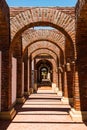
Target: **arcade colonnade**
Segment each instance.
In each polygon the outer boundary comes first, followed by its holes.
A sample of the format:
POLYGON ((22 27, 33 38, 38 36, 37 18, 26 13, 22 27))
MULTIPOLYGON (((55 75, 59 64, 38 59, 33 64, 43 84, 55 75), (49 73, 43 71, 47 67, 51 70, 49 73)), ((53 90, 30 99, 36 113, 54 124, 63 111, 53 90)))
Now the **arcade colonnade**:
POLYGON ((21 104, 25 102, 25 97, 37 91, 39 85, 46 83, 46 85, 50 85, 55 92, 62 95, 62 103, 69 103, 71 106, 70 115, 74 121, 82 121, 87 120, 87 74, 86 76, 87 70, 87 43, 86 45, 87 39, 87 0, 78 0, 76 6, 71 8, 72 7, 35 7, 31 8, 25 7, 13 8, 9 8, 5 0, 1 0, 0 3, 0 119, 11 119, 15 116, 16 112, 13 106, 17 103, 21 103, 21 104), (40 26, 47 27, 51 27, 48 29, 41 29, 40 26), (35 29, 38 25, 39 29, 35 29))

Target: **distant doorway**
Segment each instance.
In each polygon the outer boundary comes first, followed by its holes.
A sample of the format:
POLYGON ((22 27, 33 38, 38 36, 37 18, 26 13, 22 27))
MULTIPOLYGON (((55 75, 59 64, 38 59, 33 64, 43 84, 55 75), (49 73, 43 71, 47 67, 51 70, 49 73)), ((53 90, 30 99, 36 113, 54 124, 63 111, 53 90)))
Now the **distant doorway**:
POLYGON ((38 86, 51 86, 52 82, 52 76, 53 78, 52 74, 53 76, 52 71, 52 65, 49 61, 45 60, 46 61, 41 60, 41 62, 40 60, 38 64, 37 62, 37 80, 38 86))

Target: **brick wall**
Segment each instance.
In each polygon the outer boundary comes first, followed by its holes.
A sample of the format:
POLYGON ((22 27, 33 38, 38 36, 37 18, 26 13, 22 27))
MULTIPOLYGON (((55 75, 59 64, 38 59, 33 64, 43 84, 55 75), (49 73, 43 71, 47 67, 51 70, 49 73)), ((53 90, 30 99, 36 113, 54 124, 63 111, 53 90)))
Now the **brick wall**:
POLYGON ((81 109, 86 111, 87 109, 87 55, 86 57, 87 53, 87 43, 86 45, 87 41, 87 1, 85 0, 79 0, 76 7, 76 13, 79 13, 77 14, 76 15, 76 39, 77 55, 77 59, 78 57, 77 62, 78 70, 79 82, 78 80, 79 84, 80 90, 79 89, 80 93, 81 107, 81 109))

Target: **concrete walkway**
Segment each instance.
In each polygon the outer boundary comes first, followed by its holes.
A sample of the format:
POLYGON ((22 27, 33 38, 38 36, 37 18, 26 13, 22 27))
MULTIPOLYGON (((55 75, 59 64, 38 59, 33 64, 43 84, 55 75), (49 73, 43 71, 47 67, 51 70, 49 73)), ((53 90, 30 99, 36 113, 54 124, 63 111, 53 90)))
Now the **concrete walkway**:
POLYGON ((61 97, 58 97, 54 92, 53 94, 52 90, 38 90, 38 92, 39 93, 30 95, 30 96, 26 101, 23 106, 18 105, 16 108, 18 112, 14 119, 10 122, 5 121, 1 124, 0 125, 0 130, 87 130, 87 126, 85 124, 81 123, 76 123, 72 121, 70 116, 69 115, 70 106, 66 104, 62 104, 61 101, 61 97))

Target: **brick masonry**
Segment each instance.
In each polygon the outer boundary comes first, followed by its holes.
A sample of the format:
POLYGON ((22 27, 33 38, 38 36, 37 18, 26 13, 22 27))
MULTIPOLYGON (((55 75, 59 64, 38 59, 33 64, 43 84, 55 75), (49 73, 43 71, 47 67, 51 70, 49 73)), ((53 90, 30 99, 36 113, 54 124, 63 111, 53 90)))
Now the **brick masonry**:
MULTIPOLYGON (((65 85, 63 81, 64 79, 64 72, 63 67, 65 67, 69 62, 68 66, 70 63, 71 72, 68 72, 67 67, 66 68, 67 78, 68 92, 70 93, 66 94, 66 96, 73 97, 73 102, 74 100, 73 106, 77 111, 81 110, 82 111, 87 111, 87 74, 86 76, 87 70, 87 35, 87 0, 78 0, 77 4, 75 8, 65 7, 58 7, 52 8, 54 7, 49 7, 43 8, 45 7, 38 8, 40 7, 30 8, 26 7, 22 8, 23 7, 17 8, 10 8, 10 12, 8 6, 5 1, 6 0, 1 0, 0 3, 0 50, 2 54, 1 60, 1 111, 7 111, 11 109, 13 104, 12 103, 11 99, 12 93, 12 82, 11 76, 12 70, 12 56, 14 56, 17 60, 17 97, 19 98, 23 96, 22 91, 22 62, 24 62, 24 73, 27 77, 27 78, 24 78, 24 84, 26 84, 26 86, 23 90, 27 91, 28 85, 28 67, 30 67, 32 59, 33 56, 33 58, 38 54, 40 54, 40 49, 42 54, 43 53, 43 49, 45 53, 49 54, 54 57, 52 61, 56 60, 57 64, 54 65, 55 62, 52 62, 54 68, 58 67, 58 68, 61 72, 61 80, 57 84, 61 84, 62 89, 64 92, 64 87, 65 85), (34 27, 35 26, 50 26, 55 28, 56 29, 48 30, 39 30, 29 29, 34 27), (27 67, 28 63, 27 59, 30 58, 30 65, 28 66, 27 67), (72 65, 74 62, 74 66, 72 65)), ((54 81, 57 82, 59 77, 58 78, 59 72, 58 74, 54 76, 54 81)), ((30 70, 29 72, 30 76, 30 84, 31 86, 31 68, 29 68, 30 70)))
POLYGON ((22 34, 23 46, 23 50, 25 50, 27 46, 28 46, 32 44, 36 41, 42 41, 40 40, 45 41, 43 40, 47 41, 45 40, 52 42, 57 45, 63 50, 64 50, 64 47, 65 39, 64 35, 56 30, 40 30, 42 29, 39 30, 29 29, 22 34))
MULTIPOLYGON (((11 17, 11 22, 10 20, 11 26, 11 35, 12 33, 11 40, 12 38, 14 42, 14 38, 17 36, 29 27, 37 26, 38 24, 44 26, 46 25, 51 26, 55 28, 60 30, 62 33, 66 35, 66 37, 67 37, 74 42, 75 40, 75 18, 70 15, 71 14, 65 13, 65 11, 61 11, 61 8, 30 8, 18 14, 13 17, 11 17), (32 24, 33 22, 33 26, 32 24)), ((74 10, 73 7, 72 10, 74 10)), ((72 11, 70 12, 75 12, 73 11, 72 11)), ((66 10, 67 10, 67 8, 65 9, 66 10)), ((66 11, 66 13, 67 12, 69 11, 66 11)))

